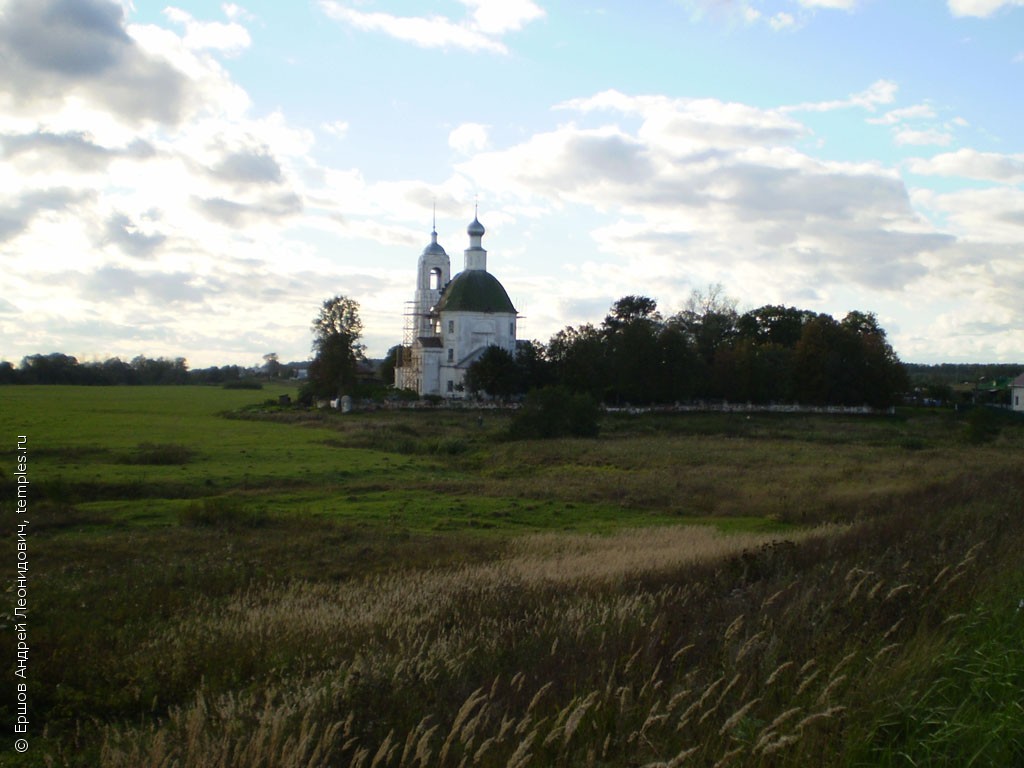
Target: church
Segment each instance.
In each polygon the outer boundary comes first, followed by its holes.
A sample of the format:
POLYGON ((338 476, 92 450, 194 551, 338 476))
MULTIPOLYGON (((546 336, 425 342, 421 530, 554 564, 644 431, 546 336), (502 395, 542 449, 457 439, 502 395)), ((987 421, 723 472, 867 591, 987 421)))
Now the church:
POLYGON ((431 234, 431 241, 419 256, 415 296, 406 315, 406 332, 395 370, 395 387, 416 391, 420 396, 435 395, 452 399, 465 397, 464 380, 467 369, 491 346, 497 346, 514 355, 516 346, 517 312, 503 286, 487 269, 487 251, 481 246, 485 230, 476 215, 468 227, 469 247, 465 249, 463 270, 450 279, 450 257, 437 241, 436 224, 431 234))

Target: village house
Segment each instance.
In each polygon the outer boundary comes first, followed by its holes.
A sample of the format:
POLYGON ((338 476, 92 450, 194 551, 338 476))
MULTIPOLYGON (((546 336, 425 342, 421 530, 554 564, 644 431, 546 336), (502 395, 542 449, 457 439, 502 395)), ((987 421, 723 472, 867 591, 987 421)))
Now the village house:
POLYGON ((1010 402, 1012 410, 1017 411, 1024 411, 1024 374, 1022 374, 1011 382, 1010 402))

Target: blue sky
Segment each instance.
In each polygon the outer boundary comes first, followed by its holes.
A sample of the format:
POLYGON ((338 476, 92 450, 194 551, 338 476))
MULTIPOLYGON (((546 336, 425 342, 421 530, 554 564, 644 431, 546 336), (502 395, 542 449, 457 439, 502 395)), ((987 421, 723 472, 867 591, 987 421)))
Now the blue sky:
POLYGON ((697 0, 573 3, 536 0, 205 2, 152 3, 105 0, 0 0, 0 58, 9 64, 0 93, 0 266, 7 277, 0 292, 0 360, 59 350, 86 359, 184 355, 192 366, 257 362, 269 351, 291 361, 309 355, 311 321, 324 298, 343 293, 361 302, 368 352, 378 357, 402 338, 404 304, 412 298, 417 255, 428 242, 435 204, 439 239, 458 271, 475 202, 487 231, 488 263, 522 312, 521 335, 543 341, 567 325, 600 320, 615 299, 631 293, 651 296, 665 315, 680 310, 692 292, 719 283, 742 311, 773 302, 842 316, 850 310, 875 311, 900 357, 908 362, 1024 362, 1024 2, 1018 0, 697 0))

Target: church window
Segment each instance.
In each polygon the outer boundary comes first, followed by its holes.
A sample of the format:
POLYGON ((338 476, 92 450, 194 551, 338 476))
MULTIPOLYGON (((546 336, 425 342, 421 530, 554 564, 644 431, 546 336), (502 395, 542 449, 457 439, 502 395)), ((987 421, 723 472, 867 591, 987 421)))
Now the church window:
POLYGON ((450 347, 447 351, 447 358, 448 362, 453 362, 454 360, 454 349, 450 347))
POLYGON ((510 321, 509 326, 509 335, 512 336, 514 335, 514 323, 510 321))
POLYGON ((454 320, 449 320, 448 323, 448 333, 450 334, 454 333, 454 320))
POLYGON ((453 380, 448 380, 447 383, 447 392, 452 393, 450 392, 454 392, 454 384, 453 380))
POLYGON ((432 290, 437 290, 441 288, 440 282, 441 280, 441 268, 435 267, 431 269, 429 276, 429 288, 432 290))

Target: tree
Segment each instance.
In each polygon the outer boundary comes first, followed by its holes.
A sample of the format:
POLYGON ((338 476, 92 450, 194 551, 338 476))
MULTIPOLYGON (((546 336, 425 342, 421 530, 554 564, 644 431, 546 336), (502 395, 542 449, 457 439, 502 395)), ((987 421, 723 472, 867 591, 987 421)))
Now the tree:
POLYGON ((657 305, 655 300, 645 296, 629 295, 620 299, 613 304, 610 314, 606 316, 603 326, 606 332, 612 333, 628 325, 637 322, 660 323, 661 318, 657 311, 657 305))
POLYGON ((77 358, 61 353, 52 353, 47 355, 39 354, 24 357, 21 363, 21 380, 26 383, 33 384, 80 384, 79 365, 77 358))
POLYGON ((602 331, 608 368, 609 386, 608 398, 635 403, 646 403, 657 398, 658 381, 656 373, 661 361, 661 350, 657 339, 663 324, 655 300, 643 296, 630 295, 618 300, 612 307, 602 326, 602 331))
POLYGON ((385 385, 390 386, 395 385, 395 370, 404 348, 403 345, 393 345, 388 351, 380 366, 379 370, 380 376, 385 385))
POLYGON ((140 355, 132 359, 130 365, 135 373, 139 384, 147 385, 184 384, 188 383, 188 367, 185 358, 178 357, 173 360, 166 358, 151 359, 140 355))
POLYGON ((829 316, 822 315, 807 323, 794 353, 794 373, 797 393, 803 402, 816 404, 888 406, 895 404, 908 387, 905 370, 886 340, 885 332, 878 324, 873 313, 850 312, 841 323, 829 316))
POLYGON ((570 326, 556 333, 551 339, 547 347, 548 357, 552 364, 556 381, 573 391, 590 393, 599 400, 603 398, 608 383, 606 349, 602 332, 590 323, 576 328, 570 326))
POLYGON ((364 346, 359 342, 363 328, 359 315, 359 303, 341 294, 323 302, 318 315, 312 325, 314 336, 312 348, 315 355, 309 370, 308 392, 319 397, 332 397, 355 390, 358 363, 364 359, 364 346))
POLYGON ((841 324, 847 332, 857 337, 861 347, 859 359, 860 364, 861 392, 864 401, 874 407, 884 407, 896 404, 900 396, 910 388, 907 372, 887 340, 885 330, 880 326, 874 313, 851 311, 844 318, 841 324))
POLYGON ((818 316, 815 312, 779 305, 766 305, 745 313, 737 320, 737 332, 740 338, 748 340, 758 345, 773 344, 792 349, 800 339, 804 325, 818 316))
POLYGON ((794 363, 795 391, 800 401, 806 404, 821 405, 859 405, 858 383, 854 374, 859 346, 854 338, 831 316, 822 315, 805 325, 794 353, 794 363))
POLYGON ((516 344, 515 360, 519 370, 520 391, 526 392, 550 385, 553 380, 552 366, 547 356, 547 349, 542 343, 531 340, 519 340, 516 344))
POLYGON ((703 291, 699 289, 693 290, 684 309, 668 321, 686 333, 703 367, 697 379, 704 382, 704 395, 716 395, 710 385, 716 352, 720 349, 729 347, 736 337, 738 317, 736 310, 736 300, 725 295, 723 285, 713 284, 703 291))
POLYGON ((688 336, 676 325, 667 322, 661 329, 658 335, 659 362, 656 370, 651 372, 656 400, 662 402, 682 401, 692 398, 698 385, 699 361, 688 336))
POLYGON ((271 352, 266 354, 262 358, 264 362, 263 369, 268 379, 276 378, 280 376, 282 368, 277 352, 271 352))
POLYGON ((484 393, 499 399, 506 399, 520 390, 520 381, 519 370, 515 359, 508 351, 496 346, 488 346, 478 359, 469 366, 465 376, 465 386, 468 391, 475 394, 484 393))

